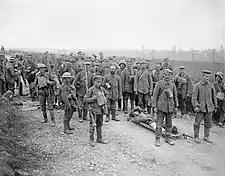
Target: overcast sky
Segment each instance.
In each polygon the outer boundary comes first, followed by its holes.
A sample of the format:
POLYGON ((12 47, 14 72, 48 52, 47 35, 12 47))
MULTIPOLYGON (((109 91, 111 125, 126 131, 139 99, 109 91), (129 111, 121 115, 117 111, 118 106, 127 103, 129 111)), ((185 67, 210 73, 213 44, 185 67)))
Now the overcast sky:
MULTIPOLYGON (((136 49, 145 46, 145 48, 165 49, 166 48, 171 49, 173 45, 177 45, 182 48, 200 48, 219 47, 223 41, 222 33, 222 29, 225 25, 224 19, 225 15, 225 4, 224 0, 0 0, 0 45, 4 44, 5 47, 52 48, 111 48, 132 48, 136 49)), ((224 33, 224 41, 225 39, 225 31, 224 33)))

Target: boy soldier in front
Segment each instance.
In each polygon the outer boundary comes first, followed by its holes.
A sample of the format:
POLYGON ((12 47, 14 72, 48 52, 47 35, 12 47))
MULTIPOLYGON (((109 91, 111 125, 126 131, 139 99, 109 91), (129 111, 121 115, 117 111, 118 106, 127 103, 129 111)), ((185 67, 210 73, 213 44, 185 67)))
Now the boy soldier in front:
POLYGON ((146 69, 146 63, 147 62, 143 61, 141 63, 141 68, 135 76, 134 85, 134 90, 136 95, 138 95, 138 106, 140 106, 144 111, 147 106, 147 110, 150 115, 151 111, 150 109, 152 109, 148 106, 148 102, 151 96, 152 96, 153 90, 153 85, 152 76, 150 72, 146 69))
POLYGON ((128 99, 130 99, 131 109, 131 111, 134 107, 134 76, 135 78, 133 71, 131 67, 132 67, 132 61, 130 60, 127 61, 127 66, 122 72, 121 76, 122 88, 125 108, 124 106, 124 113, 127 114, 128 112, 128 99))
POLYGON ((94 137, 95 126, 96 126, 97 134, 97 141, 98 143, 107 144, 107 142, 102 139, 102 130, 103 118, 103 114, 104 114, 106 109, 105 108, 107 101, 105 95, 106 97, 107 92, 102 86, 102 76, 98 75, 93 78, 94 84, 88 91, 84 98, 85 102, 87 102, 89 105, 92 118, 91 119, 89 128, 90 138, 90 146, 94 147, 95 146, 94 137))
POLYGON ((186 116, 188 114, 187 109, 187 103, 188 103, 187 99, 191 97, 193 90, 193 85, 190 76, 185 71, 185 66, 180 66, 179 69, 179 71, 176 76, 174 80, 175 85, 176 85, 178 97, 179 107, 181 112, 181 116, 182 118, 186 116))
POLYGON ((46 72, 46 67, 44 64, 40 63, 39 65, 38 63, 38 68, 39 72, 37 73, 35 81, 33 85, 35 88, 37 85, 38 89, 39 103, 40 103, 43 114, 44 119, 43 120, 41 123, 47 123, 48 121, 46 109, 46 102, 48 105, 48 109, 50 113, 52 123, 51 126, 54 127, 56 123, 55 121, 54 114, 54 110, 53 106, 54 100, 54 88, 53 88, 56 83, 54 80, 54 79, 51 74, 47 73, 46 72))
POLYGON ((64 121, 63 120, 64 128, 64 133, 67 134, 73 134, 73 132, 69 130, 74 130, 74 128, 70 127, 69 123, 73 115, 74 110, 75 108, 76 94, 76 90, 74 86, 73 84, 72 86, 72 77, 70 73, 69 72, 65 72, 62 76, 63 82, 61 86, 61 96, 63 103, 64 101, 65 106, 64 121))
POLYGON ((171 81, 171 77, 173 73, 170 69, 165 69, 164 72, 164 78, 157 83, 154 91, 153 100, 153 104, 154 110, 157 114, 157 115, 156 136, 155 144, 158 148, 160 145, 160 139, 162 131, 162 127, 164 120, 165 117, 166 119, 166 126, 165 130, 166 134, 166 142, 171 145, 174 145, 174 142, 170 139, 172 127, 172 115, 175 110, 176 113, 178 105, 177 93, 175 84, 171 81))
POLYGON ((202 70, 202 76, 201 74, 202 80, 196 84, 194 88, 194 92, 192 98, 192 102, 194 110, 196 113, 194 125, 194 139, 196 143, 201 143, 200 139, 199 138, 199 131, 202 119, 204 119, 204 140, 209 143, 213 142, 209 137, 210 130, 212 122, 212 116, 213 112, 217 109, 217 103, 216 92, 214 87, 212 83, 208 82, 211 76, 211 71, 206 70, 202 70))
POLYGON ((111 65, 110 69, 110 73, 109 73, 104 77, 103 84, 108 92, 107 97, 107 101, 108 113, 106 115, 106 120, 104 121, 109 122, 110 120, 110 111, 112 115, 112 120, 116 121, 120 121, 116 116, 116 103, 119 98, 122 98, 122 86, 120 77, 115 74, 116 68, 116 66, 115 65, 111 65))

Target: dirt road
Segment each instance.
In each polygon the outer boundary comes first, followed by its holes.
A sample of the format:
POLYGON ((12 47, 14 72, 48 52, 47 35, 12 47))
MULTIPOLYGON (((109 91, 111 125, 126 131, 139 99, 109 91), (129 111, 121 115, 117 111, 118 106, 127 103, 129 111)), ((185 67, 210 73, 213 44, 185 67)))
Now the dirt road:
MULTIPOLYGON (((103 126, 104 137, 110 142, 108 145, 99 144, 94 148, 89 147, 88 122, 78 123, 76 111, 71 123, 75 130, 73 135, 64 135, 62 123, 63 115, 63 110, 56 111, 56 118, 57 124, 55 128, 50 127, 50 123, 40 125, 41 115, 41 110, 30 111, 25 106, 24 110, 26 115, 31 119, 33 127, 33 131, 31 131, 31 136, 27 142, 34 142, 40 146, 41 150, 45 151, 51 154, 52 158, 49 162, 49 168, 47 169, 34 171, 33 176, 93 176, 97 175, 114 176, 152 176, 156 175, 163 176, 188 176, 192 175, 203 176, 225 176, 225 129, 216 127, 213 127, 211 136, 215 143, 213 144, 203 143, 199 145, 194 143, 192 139, 175 141, 175 146, 170 146, 162 140, 162 144, 160 148, 154 147, 154 134, 151 132, 131 122, 127 122, 125 117, 121 112, 119 116, 122 121, 118 122, 111 121, 103 126)), ((193 119, 174 119, 174 123, 181 132, 185 132, 191 135, 193 134, 192 129, 193 119)))

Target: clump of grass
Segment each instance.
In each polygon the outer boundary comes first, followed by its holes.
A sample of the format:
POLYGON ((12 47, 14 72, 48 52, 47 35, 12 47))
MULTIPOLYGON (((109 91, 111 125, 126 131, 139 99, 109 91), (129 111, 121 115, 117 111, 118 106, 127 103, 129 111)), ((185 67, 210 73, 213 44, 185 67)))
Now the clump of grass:
POLYGON ((38 147, 32 144, 25 144, 24 140, 28 135, 27 131, 30 130, 29 127, 29 122, 20 112, 19 108, 15 106, 13 106, 11 102, 0 99, 0 161, 2 161, 14 169, 36 169, 42 166, 43 166, 43 153, 38 150, 38 147))

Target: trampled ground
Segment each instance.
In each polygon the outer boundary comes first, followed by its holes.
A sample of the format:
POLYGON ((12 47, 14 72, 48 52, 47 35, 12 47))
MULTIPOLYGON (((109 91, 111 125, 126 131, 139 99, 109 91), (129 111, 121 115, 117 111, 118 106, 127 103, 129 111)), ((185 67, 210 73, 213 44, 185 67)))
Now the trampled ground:
MULTIPOLYGON (((188 176, 192 175, 205 176, 221 176, 225 175, 225 129, 213 126, 211 136, 215 143, 213 144, 208 144, 204 142, 200 145, 195 143, 189 138, 186 140, 175 140, 175 146, 170 146, 162 140, 160 149, 154 146, 154 133, 139 126, 131 122, 127 122, 123 112, 119 114, 121 121, 117 122, 111 121, 103 126, 104 137, 109 141, 108 145, 98 144, 94 149, 89 146, 88 122, 86 120, 83 124, 78 123, 76 111, 71 122, 75 130, 73 135, 64 135, 62 122, 63 118, 63 110, 56 111, 56 119, 57 123, 56 127, 52 128, 49 123, 45 124, 38 123, 42 118, 40 110, 29 111, 29 107, 25 106, 24 109, 26 115, 30 118, 34 125, 28 142, 32 141, 40 146, 41 150, 48 152, 52 156, 52 160, 49 160, 49 168, 42 170, 34 171, 33 176, 93 176, 101 175, 112 176, 152 176, 156 175, 163 176, 188 176)), ((187 119, 174 119, 174 123, 180 132, 184 132, 193 135, 193 118, 187 119)))

